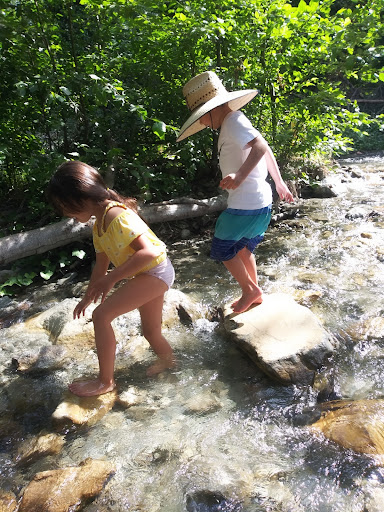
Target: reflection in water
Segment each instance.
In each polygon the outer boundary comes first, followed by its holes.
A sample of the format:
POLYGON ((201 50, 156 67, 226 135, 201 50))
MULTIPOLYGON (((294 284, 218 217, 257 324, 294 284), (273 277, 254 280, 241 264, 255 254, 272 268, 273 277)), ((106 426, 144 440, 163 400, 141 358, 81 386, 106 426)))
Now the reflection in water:
MULTIPOLYGON (((175 348, 180 363, 177 371, 148 381, 140 365, 133 370, 125 360, 118 365, 117 380, 122 391, 134 385, 145 398, 143 402, 127 409, 116 407, 92 428, 67 433, 65 447, 59 456, 45 457, 22 471, 15 467, 13 455, 19 439, 46 427, 67 382, 87 368, 86 364, 77 361, 52 374, 31 378, 2 373, 3 386, 25 387, 25 394, 34 391, 29 408, 13 415, 14 424, 3 437, 0 459, 2 488, 18 493, 37 471, 78 464, 88 457, 112 460, 117 472, 98 498, 84 508, 87 512, 154 511, 176 512, 217 510, 243 512, 279 511, 306 512, 364 511, 383 489, 384 472, 370 459, 341 448, 310 431, 306 425, 318 419, 317 393, 310 388, 284 387, 272 383, 241 353, 220 335, 212 321, 200 320, 191 327, 173 328, 167 335, 175 348)), ((269 229, 265 241, 257 250, 261 285, 266 293, 284 292, 303 297, 304 301, 338 339, 339 347, 331 368, 337 395, 344 398, 382 398, 384 394, 384 327, 377 328, 383 315, 384 268, 384 159, 346 161, 343 177, 331 175, 326 179, 338 194, 337 198, 301 200, 299 216, 269 229)), ((223 266, 209 259, 210 239, 176 243, 170 250, 177 274, 177 287, 208 308, 233 300, 239 290, 223 266)), ((1 407, 4 411, 10 405, 2 397, 1 407)))

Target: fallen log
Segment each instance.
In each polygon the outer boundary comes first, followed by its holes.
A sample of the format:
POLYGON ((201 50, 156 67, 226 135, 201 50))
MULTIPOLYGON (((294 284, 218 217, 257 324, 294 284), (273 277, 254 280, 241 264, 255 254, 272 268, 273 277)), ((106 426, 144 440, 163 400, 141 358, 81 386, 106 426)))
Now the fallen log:
MULTIPOLYGON (((67 219, 47 226, 29 231, 8 236, 0 239, 0 265, 6 265, 11 262, 32 255, 40 254, 56 248, 91 236, 94 219, 85 224, 81 224, 71 219, 67 219)), ((226 196, 222 195, 202 200, 194 200, 190 198, 182 198, 179 203, 173 201, 145 206, 139 209, 140 214, 149 225, 161 222, 168 222, 210 214, 225 209, 226 205, 226 196)))

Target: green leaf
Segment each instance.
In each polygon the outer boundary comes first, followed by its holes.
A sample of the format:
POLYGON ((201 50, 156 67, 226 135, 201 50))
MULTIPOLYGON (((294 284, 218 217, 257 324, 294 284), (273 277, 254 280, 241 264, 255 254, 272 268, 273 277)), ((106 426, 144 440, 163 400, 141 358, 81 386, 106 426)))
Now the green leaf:
POLYGON ((67 96, 70 96, 71 95, 71 91, 66 87, 62 86, 58 89, 62 90, 60 91, 67 96))
POLYGON ((26 286, 30 285, 33 281, 33 279, 37 274, 33 272, 29 272, 31 273, 25 273, 24 276, 20 276, 18 279, 18 285, 26 286))
POLYGON ((74 256, 82 260, 86 256, 86 252, 82 250, 73 250, 72 252, 72 256, 74 256))
POLYGON ((52 270, 48 270, 45 272, 41 271, 40 274, 41 277, 45 280, 49 280, 52 276, 54 272, 52 270))
POLYGON ((176 12, 174 16, 181 21, 185 21, 187 18, 182 12, 176 12))
POLYGON ((166 125, 164 122, 160 121, 156 121, 152 126, 152 130, 160 139, 164 139, 166 131, 166 125))
POLYGON ((18 93, 21 97, 24 97, 26 94, 27 84, 24 82, 21 81, 15 84, 15 85, 17 89, 18 93))

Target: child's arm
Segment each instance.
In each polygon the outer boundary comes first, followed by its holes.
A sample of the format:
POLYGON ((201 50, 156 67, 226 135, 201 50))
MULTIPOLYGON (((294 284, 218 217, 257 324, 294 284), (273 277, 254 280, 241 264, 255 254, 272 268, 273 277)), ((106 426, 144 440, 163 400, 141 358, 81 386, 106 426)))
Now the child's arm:
POLYGON ((78 304, 75 309, 73 314, 74 318, 79 318, 82 314, 84 315, 87 307, 93 302, 94 298, 92 291, 94 284, 95 283, 106 275, 109 265, 110 261, 105 253, 96 253, 96 260, 87 289, 83 298, 78 304))
POLYGON ((289 202, 293 202, 294 200, 292 193, 289 190, 287 186, 283 180, 280 173, 278 165, 271 149, 268 144, 267 150, 264 156, 266 160, 268 171, 272 178, 276 186, 276 190, 280 198, 289 202))
POLYGON ((224 189, 236 189, 245 179, 249 174, 256 166, 265 154, 269 146, 263 137, 260 135, 251 141, 246 145, 251 147, 251 150, 247 158, 237 172, 228 174, 225 178, 222 179, 219 186, 224 189))
POLYGON ((246 160, 236 173, 231 173, 221 180, 219 186, 224 189, 236 189, 256 166, 264 155, 266 159, 267 167, 270 174, 275 183, 277 192, 278 192, 280 198, 290 202, 294 200, 293 196, 286 185, 282 178, 275 158, 270 147, 263 137, 260 135, 247 144, 252 148, 246 160))
POLYGON ((159 249, 155 247, 144 233, 131 242, 130 246, 134 249, 135 252, 127 261, 118 267, 115 268, 106 275, 102 276, 97 280, 93 282, 89 292, 92 297, 92 299, 95 303, 101 296, 101 301, 103 302, 109 292, 117 282, 134 275, 156 258, 159 254, 159 249))

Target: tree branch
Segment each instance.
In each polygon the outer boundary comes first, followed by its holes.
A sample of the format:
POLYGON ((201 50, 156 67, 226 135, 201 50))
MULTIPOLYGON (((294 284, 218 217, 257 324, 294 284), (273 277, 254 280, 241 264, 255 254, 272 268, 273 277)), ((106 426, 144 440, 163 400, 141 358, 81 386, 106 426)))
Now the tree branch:
MULTIPOLYGON (((26 232, 8 236, 0 239, 0 265, 5 265, 13 261, 29 256, 43 253, 61 246, 92 236, 93 219, 86 224, 82 224, 70 219, 26 232)), ((173 221, 210 214, 225 209, 226 205, 226 195, 200 200, 182 198, 178 204, 173 200, 167 203, 144 206, 139 212, 146 222, 150 224, 173 221)))

